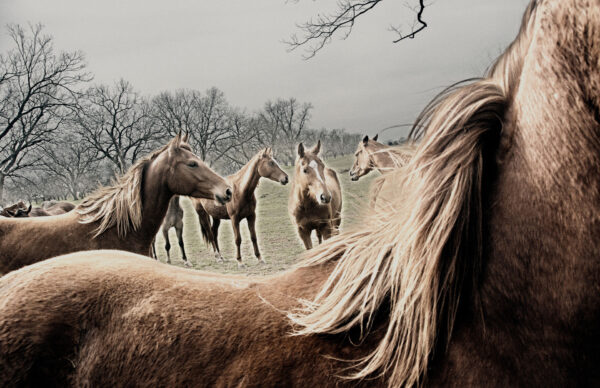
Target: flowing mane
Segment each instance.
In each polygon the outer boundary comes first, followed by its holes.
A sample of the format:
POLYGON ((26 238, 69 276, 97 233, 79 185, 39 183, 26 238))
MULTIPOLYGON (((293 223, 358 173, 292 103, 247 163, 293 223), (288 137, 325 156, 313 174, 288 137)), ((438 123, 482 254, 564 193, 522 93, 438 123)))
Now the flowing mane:
POLYGON ((79 222, 83 224, 101 222, 96 229, 94 237, 98 236, 115 225, 119 236, 124 237, 128 232, 138 230, 142 220, 142 196, 144 172, 151 161, 167 149, 170 143, 137 161, 125 174, 117 178, 112 186, 101 187, 84 199, 75 210, 82 216, 79 222))
MULTIPOLYGON (((404 144, 399 145, 390 147, 382 146, 375 150, 372 154, 381 154, 385 155, 390 158, 394 165, 394 167, 389 167, 388 169, 392 170, 407 165, 410 160, 414 155, 416 150, 416 145, 413 141, 409 141, 404 144)), ((377 167, 381 170, 386 168, 382 167, 377 167)), ((376 143, 372 144, 375 145, 376 143)))
POLYGON ((455 84, 433 99, 417 119, 411 133, 411 139, 419 142, 414 156, 405 168, 390 173, 379 179, 390 182, 395 192, 389 194, 390 207, 372 209, 372 216, 362 223, 360 230, 344 233, 315 249, 300 266, 314 266, 333 261, 335 266, 319 293, 310 301, 303 301, 303 307, 288 314, 296 329, 295 335, 342 333, 359 326, 362 338, 368 334, 374 323, 377 310, 383 305, 389 310, 381 338, 373 351, 357 363, 348 378, 356 379, 386 375, 390 386, 412 386, 422 384, 434 348, 450 338, 461 293, 476 292, 483 242, 483 215, 482 186, 498 145, 504 117, 518 83, 523 61, 532 39, 532 27, 536 19, 537 2, 532 1, 525 13, 518 36, 489 70, 486 78, 455 84))

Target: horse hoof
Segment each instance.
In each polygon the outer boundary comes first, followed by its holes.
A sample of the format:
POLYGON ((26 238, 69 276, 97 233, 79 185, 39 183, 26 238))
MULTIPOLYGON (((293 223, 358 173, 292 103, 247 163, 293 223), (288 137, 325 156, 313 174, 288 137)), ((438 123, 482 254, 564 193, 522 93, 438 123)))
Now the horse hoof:
POLYGON ((266 261, 262 258, 258 258, 258 263, 261 264, 266 264, 266 261))
POLYGON ((185 268, 186 267, 191 268, 192 266, 192 264, 188 261, 184 261, 185 268))
POLYGON ((247 267, 246 264, 240 261, 238 261, 238 268, 245 268, 247 267))

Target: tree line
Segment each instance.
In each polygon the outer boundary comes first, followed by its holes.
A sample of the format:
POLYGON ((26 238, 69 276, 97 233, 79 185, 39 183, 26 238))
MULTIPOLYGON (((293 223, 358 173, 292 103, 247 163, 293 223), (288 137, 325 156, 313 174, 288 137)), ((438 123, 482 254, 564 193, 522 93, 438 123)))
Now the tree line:
POLYGON ((271 146, 281 164, 289 165, 294 162, 296 145, 300 141, 312 143, 322 139, 326 158, 353 152, 361 136, 347 133, 342 129, 314 129, 309 126, 313 106, 293 98, 278 98, 268 102, 258 112, 248 112, 229 103, 222 91, 215 87, 203 91, 191 89, 165 91, 153 96, 143 96, 127 81, 122 79, 112 84, 92 84, 93 76, 87 69, 84 55, 81 51, 57 52, 53 45, 53 38, 38 25, 11 25, 7 27, 12 47, 0 55, 0 203, 17 198, 37 199, 42 198, 80 198, 98 185, 110 183, 114 176, 124 172, 140 157, 158 147, 181 130, 189 132, 191 146, 200 157, 222 174, 228 174, 240 168, 258 149, 271 146))

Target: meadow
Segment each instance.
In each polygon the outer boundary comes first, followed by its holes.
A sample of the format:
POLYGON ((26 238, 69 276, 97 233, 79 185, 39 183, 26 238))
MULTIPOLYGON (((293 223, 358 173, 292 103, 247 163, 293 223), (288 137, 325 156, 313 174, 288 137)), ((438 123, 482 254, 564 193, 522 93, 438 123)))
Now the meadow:
MULTIPOLYGON (((257 211, 257 234, 260 250, 267 264, 259 264, 254 256, 246 221, 241 222, 242 238, 242 258, 247 268, 239 268, 235 259, 235 245, 230 221, 224 219, 219 230, 219 240, 221 251, 226 261, 220 264, 215 261, 212 248, 206 245, 202 239, 197 216, 188 198, 182 198, 181 204, 184 210, 184 239, 187 256, 195 269, 225 273, 256 274, 267 274, 285 270, 300 260, 305 249, 298 235, 295 227, 289 215, 287 206, 291 184, 284 185, 262 178, 255 194, 258 200, 257 211)), ((324 159, 325 164, 337 172, 343 190, 342 230, 358 221, 361 211, 368 202, 368 195, 370 184, 380 173, 374 172, 355 182, 351 181, 348 174, 353 162, 353 155, 347 155, 333 159, 324 159)), ((173 265, 183 266, 182 256, 177 241, 174 227, 169 232, 171 247, 171 260, 173 265)), ((159 232, 156 241, 156 250, 160 261, 166 262, 163 234, 159 232)), ((284 167, 285 172, 293 179, 293 167, 284 167)), ((313 242, 318 244, 313 232, 313 242)))

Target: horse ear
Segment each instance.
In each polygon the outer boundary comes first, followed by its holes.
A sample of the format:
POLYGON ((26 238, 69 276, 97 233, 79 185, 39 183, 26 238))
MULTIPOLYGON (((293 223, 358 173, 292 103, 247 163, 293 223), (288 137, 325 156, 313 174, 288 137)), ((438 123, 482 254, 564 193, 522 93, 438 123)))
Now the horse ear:
POLYGON ((303 157, 304 157, 305 153, 305 149, 304 148, 303 143, 299 143, 298 146, 298 156, 303 157))
POLYGON ((181 140, 183 142, 187 143, 188 141, 189 136, 189 132, 186 131, 181 140))
POLYGON ((32 205, 33 204, 29 203, 29 206, 26 212, 26 214, 29 214, 32 209, 32 205))
POLYGON ((181 135, 179 132, 171 141, 169 144, 168 148, 168 152, 170 153, 175 152, 178 148, 180 144, 181 140, 181 135))
POLYGON ((362 141, 364 145, 367 145, 369 140, 369 139, 368 135, 365 135, 362 141))
POLYGON ((376 134, 373 138, 372 140, 375 141, 379 140, 378 139, 378 134, 376 134))
POLYGON ((318 155, 320 151, 321 144, 320 139, 316 142, 318 143, 312 148, 311 153, 315 155, 318 155))

